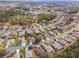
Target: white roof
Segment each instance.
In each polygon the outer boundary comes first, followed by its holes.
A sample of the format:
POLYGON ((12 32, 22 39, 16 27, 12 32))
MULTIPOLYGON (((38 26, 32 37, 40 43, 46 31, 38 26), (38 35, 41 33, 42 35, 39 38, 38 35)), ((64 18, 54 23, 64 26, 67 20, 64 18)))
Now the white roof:
POLYGON ((61 49, 63 46, 57 42, 53 43, 55 44, 52 44, 53 47, 57 49, 61 49))
POLYGON ((31 58, 32 56, 32 50, 25 49, 25 58, 31 58))
POLYGON ((65 38, 64 40, 68 41, 66 42, 71 42, 73 40, 70 38, 65 38))
POLYGON ((52 35, 55 34, 51 31, 47 32, 52 35))
POLYGON ((29 35, 30 34, 34 32, 30 29, 26 29, 26 31, 29 35))

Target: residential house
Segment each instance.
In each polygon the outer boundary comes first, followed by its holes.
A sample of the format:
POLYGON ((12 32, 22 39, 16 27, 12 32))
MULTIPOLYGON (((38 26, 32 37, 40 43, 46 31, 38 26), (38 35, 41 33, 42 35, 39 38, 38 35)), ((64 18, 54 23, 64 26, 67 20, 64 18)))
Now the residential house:
POLYGON ((35 50, 36 55, 38 56, 43 52, 44 52, 42 49, 42 47, 36 47, 35 50))
POLYGON ((19 38, 21 37, 19 37, 18 39, 21 43, 23 47, 24 46, 26 45, 26 41, 24 37, 19 38))
POLYGON ((26 33, 29 35, 33 33, 35 33, 30 29, 26 29, 26 33))
POLYGON ((69 43, 73 41, 73 39, 66 37, 68 38, 63 39, 68 42, 69 42, 69 43))
POLYGON ((46 51, 49 53, 51 52, 55 52, 53 48, 50 46, 46 46, 48 45, 43 44, 43 47, 45 50, 46 51))
POLYGON ((55 34, 51 31, 47 32, 51 35, 53 35, 55 34))
POLYGON ((4 31, 1 36, 4 37, 8 36, 11 32, 9 31, 4 31))
POLYGON ((35 30, 32 30, 36 33, 41 33, 34 25, 33 29, 35 30))
POLYGON ((11 34, 13 36, 17 36, 17 32, 16 31, 12 31, 11 34))
POLYGON ((31 45, 35 40, 35 38, 33 37, 28 37, 28 39, 31 45))
POLYGON ((23 36, 25 33, 25 31, 19 31, 18 34, 19 36, 23 36))
POLYGON ((53 44, 52 45, 53 47, 58 50, 62 49, 63 47, 60 43, 56 42, 53 44))
POLYGON ((77 38, 75 37, 79 37, 78 35, 74 34, 70 35, 68 35, 68 38, 72 38, 70 39, 76 40, 77 38))
POLYGON ((36 41, 37 40, 41 40, 45 38, 41 35, 39 35, 35 36, 36 41))
POLYGON ((52 29, 56 28, 51 24, 47 25, 52 29))
POLYGON ((32 50, 30 50, 27 48, 25 48, 25 58, 32 58, 33 54, 32 56, 32 50))
POLYGON ((73 39, 77 40, 75 39, 79 38, 79 35, 76 33, 72 34, 74 36, 72 37, 76 37, 73 39))
POLYGON ((45 32, 45 30, 40 24, 36 24, 36 28, 43 32, 45 32))
POLYGON ((67 45, 69 43, 67 41, 63 40, 59 40, 58 42, 62 45, 67 45))
POLYGON ((48 26, 47 26, 44 28, 48 31, 53 30, 48 26))
POLYGON ((49 34, 48 33, 44 33, 42 34, 45 38, 49 36, 49 34))

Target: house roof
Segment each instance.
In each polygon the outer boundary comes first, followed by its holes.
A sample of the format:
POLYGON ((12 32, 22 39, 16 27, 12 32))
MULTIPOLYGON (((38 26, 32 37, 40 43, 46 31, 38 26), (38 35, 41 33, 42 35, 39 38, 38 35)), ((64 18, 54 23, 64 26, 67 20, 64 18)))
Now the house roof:
POLYGON ((35 50, 36 54, 39 55, 43 52, 42 48, 40 47, 36 47, 35 50))
POLYGON ((25 58, 31 58, 32 56, 32 50, 25 49, 25 58))
POLYGON ((39 36, 35 36, 35 39, 42 40, 44 37, 41 35, 37 35, 39 36))
POLYGON ((26 41, 24 37, 19 38, 17 39, 22 41, 21 42, 22 44, 26 43, 26 41))
POLYGON ((4 31, 2 34, 2 36, 7 36, 12 32, 6 31, 4 31))
MULTIPOLYGON (((76 40, 77 38, 73 36, 74 34, 73 35, 69 35, 68 38, 70 38, 76 40)), ((77 35, 76 34, 76 36, 77 36, 77 35)))
POLYGON ((61 44, 64 45, 69 44, 65 41, 63 40, 59 40, 61 41, 57 41, 61 44))
POLYGON ((51 31, 47 32, 52 35, 55 34, 51 31))
POLYGON ((52 45, 54 48, 59 50, 60 49, 63 47, 60 43, 56 42, 53 44, 52 45))
POLYGON ((70 42, 74 39, 72 39, 67 37, 67 38, 64 39, 65 41, 70 42))
POLYGON ((51 46, 43 45, 44 49, 49 53, 53 51, 54 52, 55 52, 53 48, 51 46))
POLYGON ((35 40, 35 38, 34 37, 30 37, 28 38, 29 42, 34 42, 35 40))
POLYGON ((26 32, 24 31, 20 31, 18 32, 19 36, 21 36, 26 32))
POLYGON ((49 34, 47 33, 43 33, 43 35, 45 38, 49 36, 49 34))
POLYGON ((32 34, 34 32, 30 29, 26 29, 27 34, 32 34))
POLYGON ((4 40, 5 39, 1 39, 0 37, 0 46, 4 40))

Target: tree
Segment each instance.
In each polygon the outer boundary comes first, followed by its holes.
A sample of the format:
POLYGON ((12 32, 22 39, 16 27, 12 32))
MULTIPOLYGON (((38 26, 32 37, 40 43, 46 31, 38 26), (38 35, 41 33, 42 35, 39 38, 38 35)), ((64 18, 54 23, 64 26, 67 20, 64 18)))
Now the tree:
POLYGON ((38 20, 41 21, 45 20, 48 21, 53 19, 57 16, 56 15, 50 14, 39 14, 38 16, 38 20))
POLYGON ((67 58, 78 58, 79 56, 79 50, 78 52, 79 48, 79 42, 76 42, 76 43, 65 50, 61 53, 60 54, 56 54, 55 57, 57 57, 64 58, 62 57, 67 58))
POLYGON ((7 54, 6 50, 2 49, 0 49, 0 56, 3 56, 7 54))

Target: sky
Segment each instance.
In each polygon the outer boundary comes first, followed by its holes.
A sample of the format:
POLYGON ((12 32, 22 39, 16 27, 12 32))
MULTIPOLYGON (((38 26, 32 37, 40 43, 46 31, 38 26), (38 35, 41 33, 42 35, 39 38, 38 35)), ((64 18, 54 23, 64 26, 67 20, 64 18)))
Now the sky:
POLYGON ((79 1, 79 0, 0 0, 1 1, 79 1))

